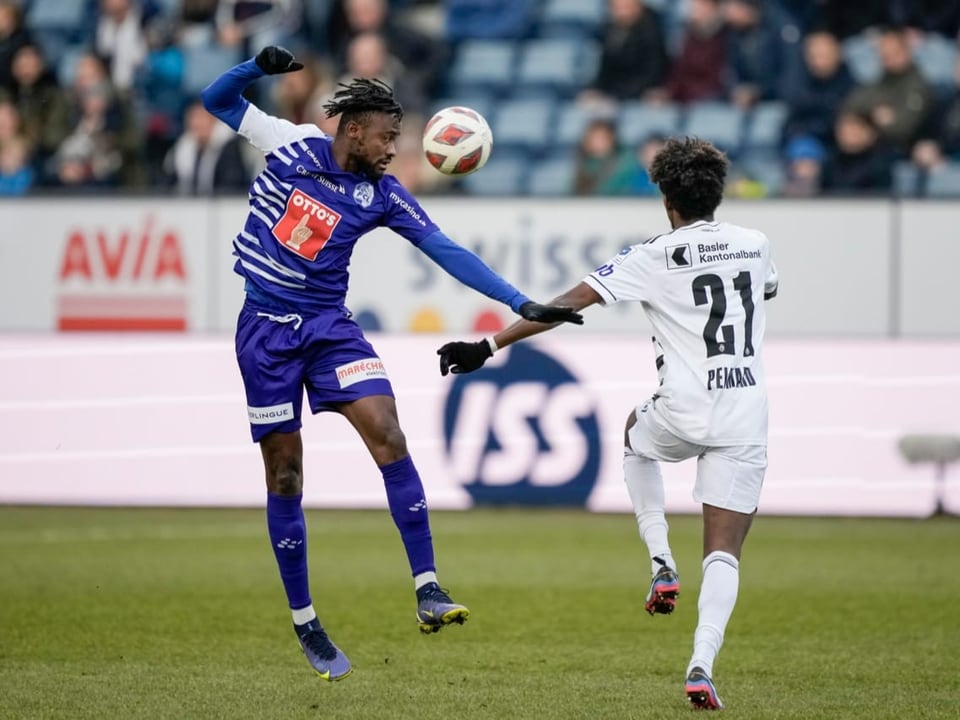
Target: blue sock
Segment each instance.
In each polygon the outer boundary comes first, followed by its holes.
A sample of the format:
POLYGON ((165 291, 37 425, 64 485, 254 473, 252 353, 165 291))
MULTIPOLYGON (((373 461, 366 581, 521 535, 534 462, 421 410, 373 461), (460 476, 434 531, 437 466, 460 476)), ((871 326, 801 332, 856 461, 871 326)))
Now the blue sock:
POLYGON ((266 509, 268 531, 291 610, 312 605, 309 589, 306 550, 306 533, 305 522, 301 504, 302 494, 288 496, 268 493, 266 509))
POLYGON ((401 536, 414 577, 422 572, 435 571, 434 554, 427 507, 422 483, 410 456, 381 467, 390 511, 401 536))

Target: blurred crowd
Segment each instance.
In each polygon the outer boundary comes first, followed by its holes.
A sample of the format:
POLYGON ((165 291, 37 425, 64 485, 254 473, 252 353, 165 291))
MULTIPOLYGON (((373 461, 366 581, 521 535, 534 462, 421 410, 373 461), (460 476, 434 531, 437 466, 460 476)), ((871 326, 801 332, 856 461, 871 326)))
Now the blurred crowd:
POLYGON ((913 170, 915 179, 960 161, 960 70, 956 50, 960 19, 959 0, 0 0, 0 194, 84 192, 113 188, 129 192, 168 192, 191 196, 243 192, 263 161, 239 138, 203 110, 197 94, 219 72, 271 43, 293 48, 306 70, 261 81, 250 88, 249 98, 271 113, 334 131, 337 118, 325 118, 322 107, 340 79, 377 76, 393 86, 408 115, 391 171, 415 192, 470 192, 469 184, 451 183, 427 166, 420 151, 420 132, 430 112, 460 94, 451 72, 466 45, 479 41, 519 43, 554 34, 597 49, 589 76, 566 97, 550 98, 559 105, 574 106, 585 120, 569 153, 569 177, 553 188, 576 195, 640 195, 656 193, 645 172, 650 158, 670 131, 653 131, 631 142, 623 141, 622 109, 725 105, 749 115, 755 107, 780 107, 775 144, 759 149, 736 143, 724 148, 732 157, 731 193, 747 196, 888 193, 896 190, 897 167, 913 170), (548 25, 547 18, 568 17, 578 22, 548 25))

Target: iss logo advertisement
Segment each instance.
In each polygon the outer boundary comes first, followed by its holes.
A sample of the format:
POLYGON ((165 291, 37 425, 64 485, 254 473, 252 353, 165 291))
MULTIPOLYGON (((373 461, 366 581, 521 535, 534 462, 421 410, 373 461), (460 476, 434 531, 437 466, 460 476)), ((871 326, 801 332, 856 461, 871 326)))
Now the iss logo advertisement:
POLYGON ((570 370, 554 357, 530 345, 520 344, 502 352, 509 354, 504 363, 487 366, 473 373, 456 376, 445 402, 443 422, 446 450, 457 477, 477 505, 551 505, 584 506, 597 481, 601 457, 599 424, 595 401, 579 383, 570 370))

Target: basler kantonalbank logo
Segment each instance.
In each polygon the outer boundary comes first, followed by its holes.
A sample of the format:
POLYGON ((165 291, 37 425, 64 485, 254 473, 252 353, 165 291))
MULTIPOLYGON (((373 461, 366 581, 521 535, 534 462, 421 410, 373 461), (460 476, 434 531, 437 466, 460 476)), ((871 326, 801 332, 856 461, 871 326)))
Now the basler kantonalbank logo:
POLYGON ((140 229, 118 224, 112 227, 79 227, 71 229, 66 238, 59 271, 58 327, 62 330, 185 330, 187 326, 187 270, 180 235, 175 229, 157 228, 151 216, 146 216, 140 229))
POLYGON ((519 344, 501 352, 509 354, 504 363, 489 364, 476 372, 455 376, 445 403, 444 414, 445 445, 455 474, 477 504, 584 505, 593 489, 599 473, 601 452, 598 417, 594 400, 563 362, 528 344, 519 344))

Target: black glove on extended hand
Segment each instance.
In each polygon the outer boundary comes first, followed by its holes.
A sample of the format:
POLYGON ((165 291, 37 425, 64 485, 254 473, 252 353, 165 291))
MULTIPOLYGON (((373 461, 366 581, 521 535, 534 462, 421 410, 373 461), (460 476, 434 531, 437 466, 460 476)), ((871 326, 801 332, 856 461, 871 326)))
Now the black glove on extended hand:
POLYGON ((582 325, 583 321, 582 316, 571 308, 551 305, 544 305, 529 301, 520 306, 519 313, 525 320, 544 323, 567 322, 578 325, 582 325))
POLYGON ((293 53, 283 47, 275 46, 269 46, 262 49, 255 57, 255 61, 262 71, 268 75, 281 74, 301 70, 304 66, 302 63, 295 61, 293 53))
POLYGON ((457 374, 471 372, 478 369, 484 365, 486 359, 492 356, 492 351, 486 339, 474 343, 466 342, 451 342, 441 347, 437 352, 440 357, 440 367, 441 375, 445 376, 450 372, 457 374))

